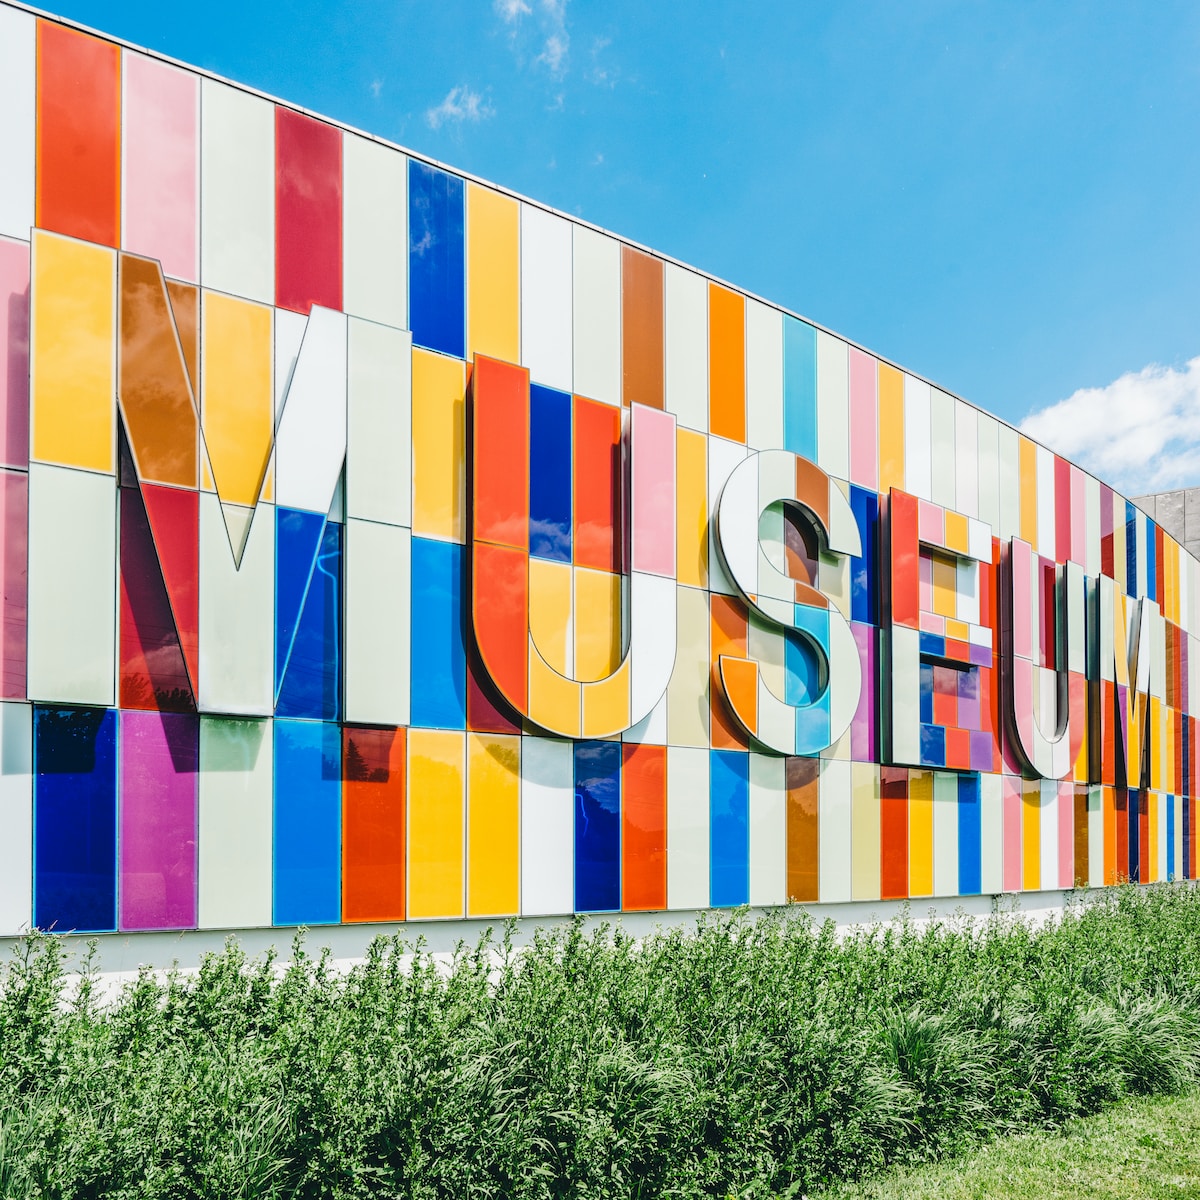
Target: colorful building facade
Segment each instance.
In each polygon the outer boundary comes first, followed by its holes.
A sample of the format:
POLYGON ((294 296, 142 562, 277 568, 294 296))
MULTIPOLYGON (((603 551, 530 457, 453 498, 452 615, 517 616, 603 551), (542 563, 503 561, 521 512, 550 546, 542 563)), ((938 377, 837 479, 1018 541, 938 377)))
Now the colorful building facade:
POLYGON ((983 895, 1196 876, 1195 804, 1200 564, 1120 494, 992 416, 801 318, 583 223, 259 95, 10 5, 0 3, 0 933, 258 927, 983 895))

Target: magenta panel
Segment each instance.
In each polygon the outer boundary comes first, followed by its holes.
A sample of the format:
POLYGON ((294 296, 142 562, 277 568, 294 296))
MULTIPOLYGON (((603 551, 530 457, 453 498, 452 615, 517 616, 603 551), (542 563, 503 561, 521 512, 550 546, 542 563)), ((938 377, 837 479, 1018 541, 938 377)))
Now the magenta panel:
POLYGON ((1022 890, 1022 801, 1020 779, 1009 775, 1003 775, 1003 890, 1014 892, 1022 890))
POLYGON ((120 716, 119 927, 124 930, 190 928, 197 923, 197 843, 198 719, 195 715, 122 710, 120 716))
POLYGON ((29 422, 30 251, 27 243, 0 238, 0 465, 24 468, 28 466, 29 422))
POLYGON ((25 699, 26 693, 28 502, 28 476, 22 471, 2 470, 0 474, 0 569, 2 573, 0 600, 0 696, 4 699, 25 699))
POLYGON ((138 54, 127 52, 124 57, 123 138, 124 169, 123 248, 158 260, 167 276, 194 283, 197 279, 199 165, 198 161, 199 77, 138 54))
POLYGON ((675 419, 671 413, 635 404, 631 414, 633 455, 632 470, 632 524, 633 570, 671 577, 675 576, 675 419))
POLYGON ((871 356, 851 347, 849 354, 850 473, 852 482, 864 487, 877 488, 878 481, 877 361, 871 356))

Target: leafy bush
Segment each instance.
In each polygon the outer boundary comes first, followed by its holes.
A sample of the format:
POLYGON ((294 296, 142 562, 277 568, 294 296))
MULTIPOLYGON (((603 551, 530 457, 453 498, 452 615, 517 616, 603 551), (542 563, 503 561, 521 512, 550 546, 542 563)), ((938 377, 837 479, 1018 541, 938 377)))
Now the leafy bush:
POLYGON ((587 934, 580 923, 538 934, 527 948, 486 939, 439 962, 421 947, 381 938, 348 974, 296 944, 292 962, 249 961, 234 942, 192 974, 142 975, 113 999, 103 1000, 92 973, 68 973, 59 940, 29 937, 0 972, 0 1195, 7 1197, 584 1197, 790 1196, 891 1163, 945 1155, 1007 1131, 1052 1126, 1130 1095, 1181 1092, 1200 1076, 1200 891, 1179 884, 1103 894, 1039 929, 1009 918, 881 927, 839 938, 830 923, 816 928, 802 911, 705 917, 697 925, 635 940, 608 926, 587 934))

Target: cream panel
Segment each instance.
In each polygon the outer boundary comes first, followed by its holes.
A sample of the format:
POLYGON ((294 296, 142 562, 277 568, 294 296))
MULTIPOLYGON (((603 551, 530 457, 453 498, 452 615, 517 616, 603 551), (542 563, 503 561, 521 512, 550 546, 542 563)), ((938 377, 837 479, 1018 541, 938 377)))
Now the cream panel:
POLYGON ((573 386, 572 321, 573 306, 572 285, 572 226, 569 221, 528 204, 522 204, 520 222, 520 326, 522 365, 529 369, 531 382, 570 392, 573 386))
POLYGON ((710 850, 709 755, 708 749, 672 746, 667 749, 667 901, 669 909, 706 909, 710 902, 709 856, 710 850))
POLYGON ((933 387, 930 394, 930 416, 932 447, 931 466, 931 494, 934 502, 951 509, 956 508, 955 417, 956 402, 954 398, 933 387))
POLYGON ((932 449, 930 423, 930 389, 928 384, 905 374, 904 381, 905 468, 905 485, 908 492, 926 500, 932 500, 932 449))
MULTIPOLYGON (((1037 519, 1038 553, 1049 558, 1054 558, 1056 553, 1055 458, 1053 452, 1040 445, 1036 447, 1037 463, 1037 519)), ((1139 531, 1144 527, 1139 521, 1136 526, 1139 531)), ((1139 556, 1139 564, 1145 561, 1143 556, 1139 556)))
POLYGON ((955 401, 955 444, 956 510, 968 516, 977 517, 979 488, 978 473, 978 412, 972 406, 961 401, 955 401))
POLYGON ((708 432, 708 347, 707 286, 703 277, 668 262, 665 266, 665 285, 664 408, 676 415, 679 425, 702 432, 708 432))
POLYGON ((368 139, 346 133, 343 137, 343 307, 348 314, 402 329, 407 327, 408 202, 407 197, 407 158, 401 153, 368 139))
POLYGON ((707 481, 709 514, 708 530, 709 542, 709 590, 734 596, 736 590, 723 565, 717 542, 715 516, 722 489, 735 468, 748 454, 747 448, 743 445, 710 435, 708 442, 708 477, 707 481))
POLYGON ((820 763, 818 835, 819 839, 819 897, 822 902, 844 902, 852 899, 852 763, 829 758, 820 763))
POLYGON ((757 907, 787 904, 786 869, 786 764, 783 758, 752 753, 749 757, 749 825, 750 858, 749 903, 757 907))
POLYGON ((523 738, 520 762, 521 777, 520 828, 520 902, 522 915, 555 915, 572 913, 574 906, 574 757, 572 743, 540 737, 523 738))
POLYGON ((978 509, 977 516, 997 531, 1000 521, 1000 477, 998 423, 994 418, 983 412, 977 412, 978 435, 977 440, 978 462, 978 509))
POLYGON ((0 234, 28 241, 34 221, 35 173, 35 84, 36 58, 35 17, 31 14, 0 5, 0 111, 3 115, 0 128, 0 234))
POLYGON ((956 775, 942 772, 933 772, 933 895, 938 896, 952 896, 958 894, 958 780, 956 775))
POLYGON ((621 309, 620 244, 614 239, 580 226, 573 226, 573 392, 590 398, 615 405, 621 404, 621 309))
POLYGON ((674 668, 668 690, 668 731, 670 744, 676 746, 708 747, 709 742, 709 692, 711 668, 709 645, 710 612, 707 592, 695 588, 679 587, 677 591, 677 649, 674 668))
POLYGON ((999 475, 999 520, 996 529, 997 535, 1006 542, 1020 533, 1020 483, 1019 460, 1019 435, 1016 430, 1005 424, 997 423, 999 475))
MULTIPOLYGON (((5 831, 0 843, 0 935, 11 935, 29 931, 32 919, 32 705, 19 703, 0 703, 0 827, 5 831)), ((0 30, 3 26, 4 9, 0 9, 0 30)))
POLYGON ((983 895, 1000 894, 1003 890, 1003 779, 1001 775, 983 773, 979 775, 980 785, 981 875, 981 891, 983 895))
POLYGON ((819 465, 830 475, 843 480, 849 480, 849 388, 848 349, 846 343, 818 329, 817 334, 817 420, 819 465))
POLYGON ((783 316, 780 311, 755 300, 746 300, 746 380, 747 444, 756 449, 784 448, 783 316))

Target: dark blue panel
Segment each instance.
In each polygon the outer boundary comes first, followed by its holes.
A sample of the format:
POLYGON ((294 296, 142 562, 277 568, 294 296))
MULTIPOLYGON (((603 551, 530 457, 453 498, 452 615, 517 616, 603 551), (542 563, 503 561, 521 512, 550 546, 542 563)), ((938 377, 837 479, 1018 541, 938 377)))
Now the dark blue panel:
POLYGON ((712 750, 710 754, 710 904, 715 907, 727 907, 743 905, 749 903, 749 755, 743 752, 712 750))
POLYGON ((529 537, 530 553, 536 557, 570 563, 572 559, 572 399, 570 394, 533 384, 530 390, 530 459, 529 500, 530 522, 529 537))
POLYGON ((466 662, 464 634, 466 605, 463 590, 463 546, 455 544, 414 537, 411 544, 412 583, 411 604, 411 724, 418 727, 456 729, 465 729, 466 662))
POLYGON ((34 831, 34 925, 42 929, 97 931, 116 929, 117 881, 116 840, 117 818, 117 711, 94 709, 55 709, 34 707, 35 826, 34 831))
POLYGON ((1140 881, 1139 870, 1139 818, 1141 799, 1141 794, 1139 790, 1131 788, 1127 792, 1128 846, 1128 876, 1130 880, 1136 882, 1140 881))
POLYGON ((850 485, 850 503, 859 531, 864 556, 851 558, 851 618, 858 621, 879 625, 879 585, 876 552, 879 518, 879 497, 874 491, 850 485))
POLYGON ((924 656, 931 656, 941 658, 946 658, 945 637, 922 631, 919 635, 919 653, 924 656))
POLYGON ((1177 873, 1177 866, 1175 860, 1175 811, 1174 796, 1168 795, 1166 799, 1167 867, 1167 880, 1175 878, 1177 873))
POLYGON ((958 777, 958 840, 959 892, 964 895, 981 894, 981 817, 980 778, 978 774, 963 774, 958 777))
POLYGON ((1136 596, 1137 584, 1136 528, 1137 510, 1131 502, 1126 501, 1126 565, 1127 581, 1126 585, 1127 595, 1136 596))
POLYGON ((275 655, 275 689, 278 696, 298 627, 310 583, 315 570, 324 528, 327 520, 325 515, 277 506, 275 513, 276 526, 275 591, 276 636, 275 655))
POLYGON ((274 821, 273 922, 277 925, 337 923, 340 919, 341 869, 341 727, 335 724, 275 719, 274 724, 274 821))
POLYGON ((784 441, 786 449, 816 463, 817 457, 816 350, 816 332, 813 327, 793 317, 784 316, 784 441))
POLYGON ((296 630, 276 706, 277 716, 335 720, 340 717, 342 525, 327 521, 322 533, 320 549, 296 630))
POLYGON ((460 358, 464 357, 465 335, 464 204, 463 182, 458 176, 409 159, 409 318, 414 344, 460 358))
POLYGON ((934 669, 932 664, 921 662, 920 667, 920 708, 919 721, 926 724, 933 724, 934 669))
POLYGON ((574 746, 575 816, 575 909, 580 912, 613 911, 620 909, 621 882, 620 859, 620 773, 622 758, 622 745, 614 742, 576 742, 574 746))
POLYGON ((1156 524, 1147 517, 1141 516, 1145 526, 1147 594, 1151 600, 1160 601, 1157 591, 1157 555, 1156 524))
POLYGON ((945 726, 930 724, 921 724, 920 729, 920 746, 921 762, 926 765, 935 766, 945 766, 945 726))

